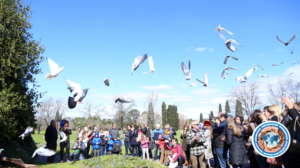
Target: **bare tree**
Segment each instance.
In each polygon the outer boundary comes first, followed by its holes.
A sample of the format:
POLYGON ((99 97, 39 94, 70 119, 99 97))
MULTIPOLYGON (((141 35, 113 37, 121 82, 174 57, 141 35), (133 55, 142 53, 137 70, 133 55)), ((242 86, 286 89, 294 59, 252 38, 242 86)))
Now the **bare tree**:
POLYGON ((235 88, 232 88, 229 95, 232 99, 231 100, 233 104, 238 98, 241 101, 243 110, 248 116, 256 109, 261 107, 262 104, 259 98, 259 89, 260 91, 259 84, 256 82, 252 82, 248 83, 242 84, 235 88))
POLYGON ((154 128, 156 126, 154 125, 153 125, 155 118, 155 114, 152 112, 155 111, 155 108, 157 104, 158 97, 158 93, 153 91, 153 92, 150 93, 144 102, 145 111, 147 111, 148 115, 151 115, 149 116, 148 117, 148 124, 150 128, 154 128))
MULTIPOLYGON (((134 102, 130 103, 127 105, 125 105, 125 104, 118 101, 117 103, 113 104, 113 107, 116 111, 116 113, 114 117, 115 122, 119 123, 121 128, 123 127, 123 125, 125 117, 130 110, 135 106, 135 103, 134 102)), ((114 100, 118 99, 117 98, 116 96, 114 100)))
POLYGON ((295 102, 299 102, 300 98, 299 96, 300 96, 299 90, 300 88, 300 83, 296 81, 295 82, 292 78, 288 78, 290 79, 285 80, 285 83, 286 91, 289 97, 291 97, 295 102))
POLYGON ((275 88, 275 90, 273 90, 274 84, 269 83, 268 85, 269 95, 268 97, 269 103, 274 104, 281 105, 281 109, 282 108, 284 107, 284 103, 281 102, 281 97, 285 96, 287 91, 286 87, 284 83, 286 83, 280 78, 278 78, 277 81, 275 88))
POLYGON ((84 103, 82 109, 81 107, 80 112, 82 112, 87 119, 88 121, 86 122, 90 125, 94 126, 95 124, 95 119, 96 121, 98 117, 100 120, 100 115, 105 111, 105 107, 104 107, 100 104, 94 104, 93 102, 89 101, 88 101, 84 103))
POLYGON ((147 123, 147 114, 145 113, 141 115, 140 115, 138 119, 137 120, 137 125, 143 125, 146 121, 147 123))
MULTIPOLYGON (((63 116, 64 116, 66 111, 68 111, 67 101, 64 98, 60 97, 61 98, 57 98, 55 101, 55 102, 52 103, 54 104, 53 107, 55 112, 58 112, 58 120, 61 120, 63 116)), ((57 121, 57 130, 59 126, 59 121, 57 121)))
POLYGON ((154 115, 154 124, 158 124, 162 125, 162 115, 161 115, 157 112, 155 112, 154 115))
POLYGON ((37 106, 35 110, 36 112, 36 118, 42 120, 45 124, 45 125, 49 126, 50 124, 51 119, 54 119, 55 115, 55 112, 53 106, 53 99, 50 97, 48 97, 43 100, 42 101, 39 105, 40 106, 37 106))
POLYGON ((179 114, 179 129, 182 129, 183 127, 186 123, 187 117, 183 114, 179 114))

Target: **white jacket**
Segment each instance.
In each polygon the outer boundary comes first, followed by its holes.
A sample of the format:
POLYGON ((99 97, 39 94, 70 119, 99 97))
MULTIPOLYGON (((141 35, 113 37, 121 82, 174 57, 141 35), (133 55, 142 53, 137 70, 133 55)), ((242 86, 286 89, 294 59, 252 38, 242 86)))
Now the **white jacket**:
POLYGON ((211 147, 211 133, 207 128, 204 133, 204 134, 206 141, 204 144, 205 148, 205 158, 208 159, 208 156, 209 150, 211 147))

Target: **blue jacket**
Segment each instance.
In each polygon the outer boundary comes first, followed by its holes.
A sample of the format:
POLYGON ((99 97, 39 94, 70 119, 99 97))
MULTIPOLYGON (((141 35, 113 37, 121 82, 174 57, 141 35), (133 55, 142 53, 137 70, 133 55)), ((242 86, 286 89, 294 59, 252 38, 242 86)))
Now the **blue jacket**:
POLYGON ((215 147, 224 148, 225 151, 227 149, 227 145, 226 142, 222 141, 222 137, 225 136, 226 136, 227 121, 226 120, 224 121, 217 127, 213 127, 213 134, 217 134, 219 135, 214 135, 213 144, 215 147))
POLYGON ((132 145, 138 145, 137 141, 136 140, 137 136, 138 138, 138 131, 137 130, 131 131, 133 130, 129 131, 130 143, 132 145))
POLYGON ((220 134, 226 131, 227 126, 227 122, 225 119, 225 121, 221 123, 218 127, 212 127, 213 129, 213 134, 220 134))
POLYGON ((61 120, 60 122, 60 126, 63 127, 64 127, 64 120, 61 120))
POLYGON ((96 131, 95 136, 92 141, 93 145, 93 148, 96 149, 100 149, 100 144, 101 138, 99 137, 99 133, 97 132, 96 131))
POLYGON ((107 138, 107 142, 106 149, 110 151, 111 150, 112 150, 114 142, 112 139, 112 138, 110 135, 106 137, 111 139, 109 141, 107 138))
POLYGON ((152 134, 152 136, 153 140, 157 140, 155 141, 159 140, 159 135, 162 134, 162 130, 160 129, 156 130, 158 129, 155 129, 152 134))
POLYGON ((121 145, 122 148, 122 141, 120 140, 115 140, 114 143, 120 143, 121 145))

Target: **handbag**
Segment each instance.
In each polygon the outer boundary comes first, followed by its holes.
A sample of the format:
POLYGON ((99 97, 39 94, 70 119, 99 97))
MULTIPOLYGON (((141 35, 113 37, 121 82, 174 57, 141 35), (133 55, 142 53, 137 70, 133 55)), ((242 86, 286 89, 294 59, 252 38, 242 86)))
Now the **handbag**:
POLYGON ((298 118, 300 116, 297 116, 295 120, 294 127, 294 133, 292 139, 293 146, 298 147, 300 147, 300 131, 297 131, 296 128, 297 123, 299 128, 300 126, 300 124, 298 118))
POLYGON ((272 158, 267 158, 267 163, 274 165, 279 166, 283 165, 283 159, 281 155, 280 157, 272 158))
POLYGON ((154 141, 150 141, 148 149, 149 148, 151 151, 154 147, 154 143, 155 145, 154 141))

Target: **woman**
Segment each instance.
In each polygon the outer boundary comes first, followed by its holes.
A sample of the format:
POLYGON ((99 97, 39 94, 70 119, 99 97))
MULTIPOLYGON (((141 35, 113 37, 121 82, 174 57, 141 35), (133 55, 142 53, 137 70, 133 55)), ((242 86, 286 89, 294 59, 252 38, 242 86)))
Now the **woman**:
POLYGON ((103 139, 107 139, 106 138, 105 132, 104 134, 102 127, 100 130, 99 137, 103 136, 102 137, 103 139))
POLYGON ((129 132, 130 141, 131 147, 131 154, 132 156, 136 155, 134 156, 138 157, 138 145, 139 145, 136 140, 137 136, 138 136, 138 132, 136 131, 134 127, 133 126, 129 132))
POLYGON ((172 132, 170 130, 170 126, 167 124, 164 131, 162 131, 162 133, 160 137, 159 143, 161 151, 161 153, 160 164, 165 165, 166 165, 167 159, 168 159, 169 151, 167 148, 170 144, 171 142, 172 132))
POLYGON ((83 130, 81 138, 82 138, 82 142, 84 143, 85 147, 84 156, 86 160, 88 157, 88 145, 89 139, 87 135, 85 130, 83 130))
POLYGON ((243 123, 243 117, 239 116, 237 116, 235 120, 236 123, 240 125, 244 124, 243 123))
POLYGON ((129 124, 127 127, 127 131, 123 131, 124 137, 124 141, 126 153, 127 156, 128 154, 128 149, 130 153, 131 156, 132 154, 130 141, 130 137, 129 134, 131 130, 131 126, 129 124))
MULTIPOLYGON (((292 137, 298 133, 298 137, 299 136, 300 126, 298 123, 300 123, 300 103, 298 103, 294 104, 291 100, 290 98, 284 98, 283 96, 282 101, 284 104, 285 102, 285 106, 287 114, 285 115, 289 115, 287 117, 291 118, 289 121, 284 124, 288 129, 289 131, 291 140, 294 138, 292 137), (294 131, 295 128, 297 132, 294 131), (296 120, 296 118, 297 119, 297 123, 296 120), (296 121, 296 125, 295 124, 296 121)), ((289 168, 300 167, 300 161, 299 163, 300 153, 300 147, 291 142, 291 143, 288 150, 287 150, 283 156, 284 167, 287 168, 289 168)))
POLYGON ((213 136, 213 130, 211 126, 210 121, 205 121, 203 125, 204 125, 203 127, 203 131, 205 136, 206 142, 204 143, 205 149, 205 158, 207 161, 207 165, 209 162, 209 160, 208 155, 211 148, 211 143, 213 136))
POLYGON ((141 125, 138 125, 138 136, 137 141, 139 145, 138 146, 139 156, 142 157, 142 149, 141 142, 142 136, 143 134, 141 125))
POLYGON ((227 119, 226 141, 226 142, 229 147, 229 153, 230 157, 229 158, 229 162, 233 167, 234 168, 241 168, 242 164, 248 163, 247 152, 244 141, 245 135, 245 129, 241 126, 235 123, 235 120, 233 116, 229 116, 227 119))
POLYGON ((181 145, 183 150, 185 153, 186 159, 187 157, 188 165, 191 166, 190 153, 190 147, 191 146, 187 145, 186 139, 186 135, 189 130, 189 126, 188 125, 184 125, 183 130, 185 131, 181 131, 181 133, 182 145, 181 145))
POLYGON ((273 106, 269 106, 267 110, 264 113, 264 115, 261 115, 261 117, 263 120, 264 121, 270 121, 281 122, 281 121, 283 118, 284 114, 282 109, 277 105, 271 105, 273 106))
POLYGON ((185 154, 184 156, 183 150, 180 145, 179 143, 178 145, 178 141, 175 137, 175 139, 173 139, 171 143, 172 145, 169 146, 165 149, 172 150, 172 161, 170 162, 175 163, 177 160, 178 162, 178 166, 183 166, 184 162, 185 164, 186 159, 185 154))

